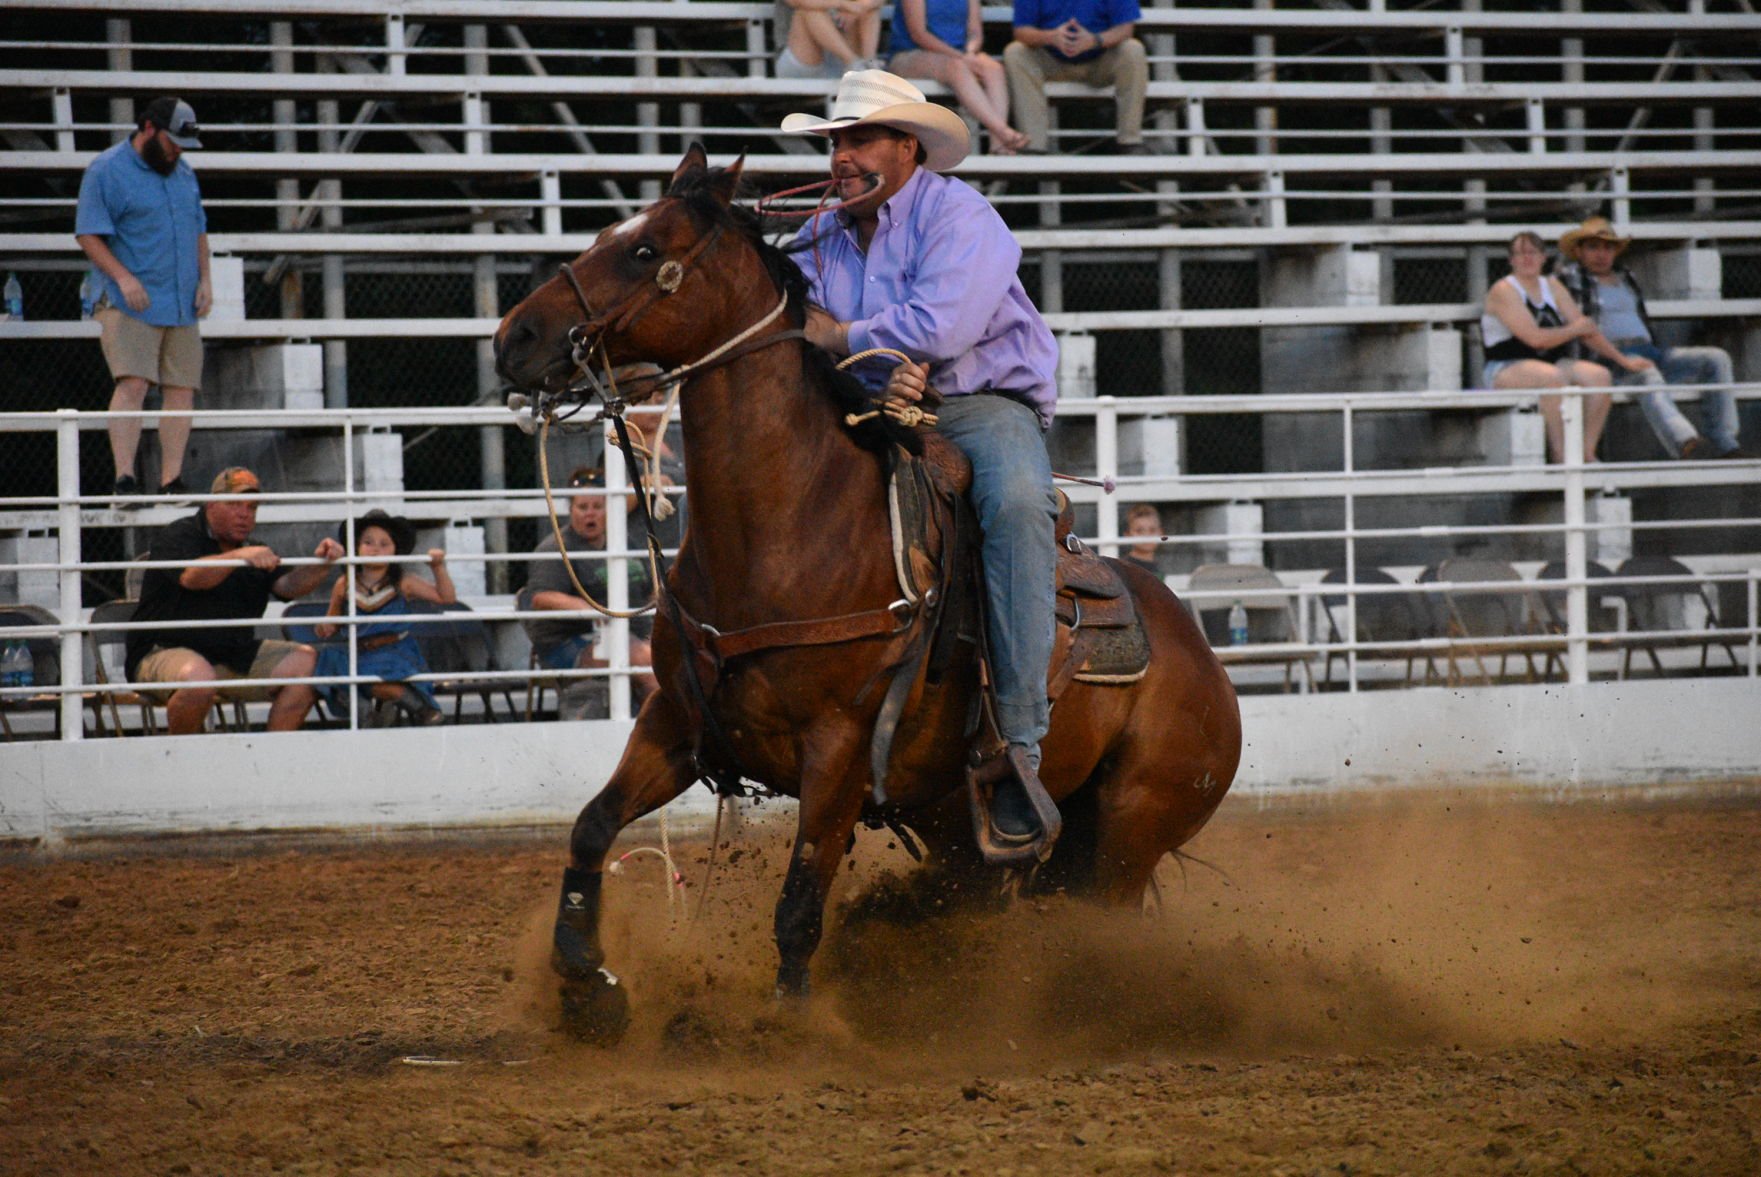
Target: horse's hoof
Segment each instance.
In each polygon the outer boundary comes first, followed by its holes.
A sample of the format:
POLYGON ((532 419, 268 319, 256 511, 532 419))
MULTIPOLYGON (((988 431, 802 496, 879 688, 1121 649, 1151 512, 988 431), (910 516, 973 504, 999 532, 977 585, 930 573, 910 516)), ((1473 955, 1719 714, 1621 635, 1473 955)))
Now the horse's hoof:
POLYGON ((602 968, 588 978, 566 980, 559 990, 564 1028, 578 1040, 597 1046, 612 1046, 620 1041, 629 1024, 629 1005, 626 991, 614 975, 602 968))
POLYGON ((797 981, 785 981, 779 979, 773 991, 773 1005, 789 1009, 798 1009, 806 1006, 810 993, 810 987, 807 979, 803 978, 797 981))

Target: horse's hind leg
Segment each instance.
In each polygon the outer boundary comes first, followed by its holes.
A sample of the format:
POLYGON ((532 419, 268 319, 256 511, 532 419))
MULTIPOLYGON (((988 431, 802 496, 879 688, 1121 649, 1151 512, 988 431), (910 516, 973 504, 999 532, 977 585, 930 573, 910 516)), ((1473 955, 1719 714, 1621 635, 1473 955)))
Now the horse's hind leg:
POLYGON ((577 817, 571 836, 570 865, 565 869, 553 935, 552 968, 564 981, 561 992, 565 1026, 582 1039, 605 1043, 616 1042, 628 1023, 627 997, 615 978, 605 968, 599 928, 604 858, 621 830, 632 822, 669 802, 695 783, 691 744, 682 715, 665 695, 652 696, 639 714, 634 732, 612 777, 577 817))

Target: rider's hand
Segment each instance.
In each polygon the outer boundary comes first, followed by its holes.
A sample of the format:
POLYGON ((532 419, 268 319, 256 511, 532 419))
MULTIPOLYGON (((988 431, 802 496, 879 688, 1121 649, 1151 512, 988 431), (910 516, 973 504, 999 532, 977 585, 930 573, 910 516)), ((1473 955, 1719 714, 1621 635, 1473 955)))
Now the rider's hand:
POLYGON ((437 570, 444 565, 446 558, 446 554, 444 549, 436 548, 430 548, 427 553, 428 561, 431 568, 437 570))
POLYGON ((1619 363, 1626 371, 1635 373, 1650 370, 1656 367, 1655 363, 1650 359, 1640 356, 1623 356, 1619 363))
POLYGON ((314 557, 329 563, 341 558, 345 553, 344 548, 336 539, 327 536, 318 544, 313 553, 314 557))
POLYGON ((205 317, 210 313, 213 303, 211 280, 205 277, 199 280, 194 300, 193 309, 198 318, 205 317))
POLYGON ((883 400, 903 404, 914 404, 922 400, 928 383, 929 366, 904 360, 894 368, 883 391, 883 400))
POLYGON ((808 307, 805 331, 808 342, 834 355, 843 356, 849 354, 848 325, 842 323, 825 311, 816 307, 808 307))

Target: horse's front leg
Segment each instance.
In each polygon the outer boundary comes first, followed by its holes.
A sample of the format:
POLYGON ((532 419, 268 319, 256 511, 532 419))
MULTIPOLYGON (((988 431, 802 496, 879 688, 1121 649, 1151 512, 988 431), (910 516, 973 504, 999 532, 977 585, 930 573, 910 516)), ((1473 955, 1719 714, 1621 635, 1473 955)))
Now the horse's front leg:
POLYGON ((863 744, 858 734, 852 732, 816 741, 810 740, 803 762, 797 839, 775 914, 775 932, 780 958, 776 987, 778 997, 806 997, 809 986, 809 962, 822 937, 824 909, 837 869, 848 849, 867 786, 866 771, 858 754, 863 744))
POLYGON ((571 860, 564 872, 553 936, 552 968, 563 980, 561 995, 565 1026, 580 1039, 607 1044, 618 1041, 628 1024, 628 998, 615 977, 603 967, 604 954, 600 939, 601 891, 604 859, 622 828, 671 801, 695 782, 688 725, 679 709, 663 694, 656 693, 643 706, 623 755, 609 782, 582 810, 571 832, 571 860))

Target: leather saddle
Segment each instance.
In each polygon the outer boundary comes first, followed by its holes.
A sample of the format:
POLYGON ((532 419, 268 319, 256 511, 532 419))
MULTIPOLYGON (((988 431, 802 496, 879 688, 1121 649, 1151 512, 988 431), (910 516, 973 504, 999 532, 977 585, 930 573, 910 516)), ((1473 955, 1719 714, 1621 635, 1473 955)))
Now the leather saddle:
MULTIPOLYGON (((978 554, 982 538, 966 496, 972 479, 966 457, 939 435, 928 434, 921 459, 898 449, 888 487, 894 561, 902 596, 915 603, 927 593, 943 592, 934 646, 942 657, 931 656, 932 677, 945 668, 955 640, 983 641, 978 604, 982 574, 978 554)), ((1084 545, 1073 533, 1074 509, 1067 496, 1058 490, 1059 512, 1055 526, 1057 627, 1047 686, 1048 699, 1054 703, 1073 680, 1110 686, 1137 682, 1147 670, 1150 652, 1135 605, 1115 565, 1084 545)))

